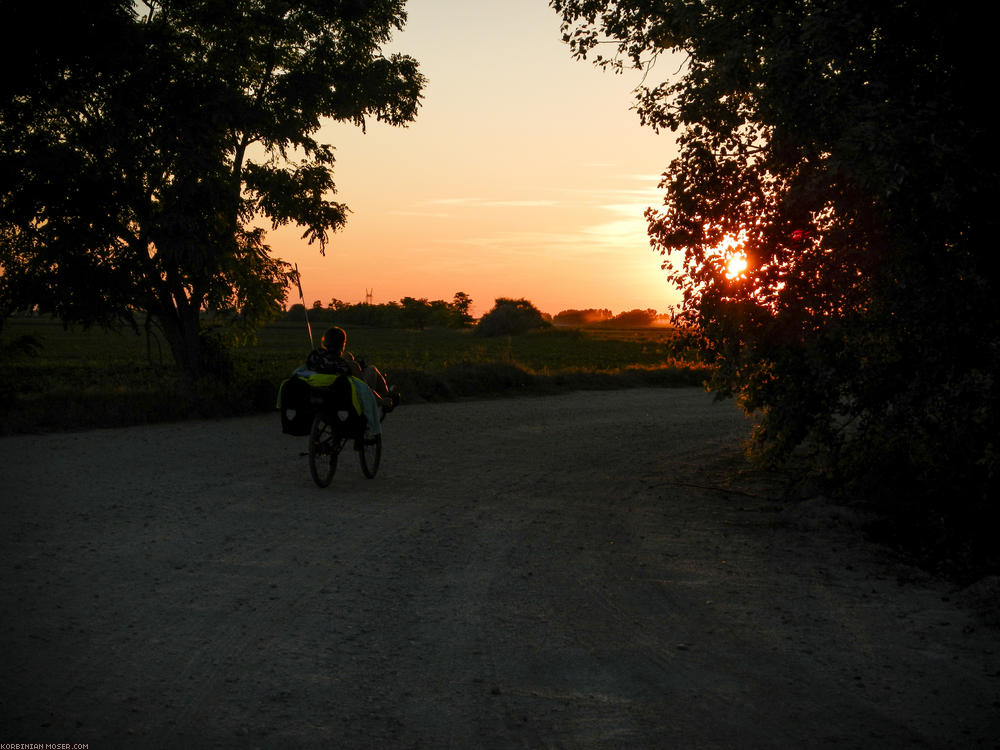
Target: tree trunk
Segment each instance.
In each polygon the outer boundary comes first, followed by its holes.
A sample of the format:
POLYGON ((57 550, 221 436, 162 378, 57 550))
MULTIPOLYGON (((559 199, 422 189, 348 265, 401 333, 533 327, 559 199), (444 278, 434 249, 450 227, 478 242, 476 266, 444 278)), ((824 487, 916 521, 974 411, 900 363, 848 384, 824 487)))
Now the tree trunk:
POLYGON ((194 380, 204 375, 204 361, 198 311, 183 311, 175 309, 162 313, 152 313, 168 343, 177 366, 189 380, 194 380))

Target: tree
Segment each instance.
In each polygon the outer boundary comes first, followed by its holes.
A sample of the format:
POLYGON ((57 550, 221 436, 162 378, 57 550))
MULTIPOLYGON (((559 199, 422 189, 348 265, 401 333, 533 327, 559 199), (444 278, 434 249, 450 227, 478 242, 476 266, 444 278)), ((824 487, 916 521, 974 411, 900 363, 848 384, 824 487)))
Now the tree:
POLYGON ((333 148, 315 138, 324 118, 364 126, 369 117, 400 126, 415 118, 423 82, 414 59, 401 55, 383 56, 379 50, 404 23, 403 0, 325 3, 266 0, 156 0, 147 4, 106 0, 59 9, 21 3, 10 9, 9 30, 38 38, 27 58, 8 62, 0 108, 0 301, 8 307, 35 303, 69 320, 86 323, 135 322, 134 312, 144 311, 165 336, 179 365, 191 375, 201 374, 205 342, 199 314, 208 309, 246 329, 280 311, 291 271, 288 265, 271 256, 260 219, 275 227, 295 222, 322 252, 329 235, 345 223, 347 207, 333 200, 333 148))
MULTIPOLYGON (((373 305, 365 303, 349 304, 336 299, 332 300, 328 309, 312 309, 320 314, 322 320, 343 325, 362 325, 380 327, 412 328, 441 327, 463 328, 472 320, 467 311, 473 300, 460 291, 453 302, 405 297, 400 301, 373 305)), ((296 305, 286 315, 286 319, 301 319, 303 314, 301 305, 296 305)))
POLYGON ((472 324, 473 318, 470 312, 473 301, 471 297, 465 292, 459 291, 454 294, 453 300, 448 306, 452 319, 452 325, 459 327, 465 327, 472 324))
POLYGON ((402 317, 404 325, 422 330, 427 326, 431 318, 432 312, 431 303, 425 298, 418 299, 406 296, 402 298, 400 302, 402 309, 402 317))
POLYGON ((523 299, 497 298, 494 307, 482 317, 474 331, 476 335, 491 336, 521 334, 534 329, 546 327, 551 325, 544 316, 530 301, 523 299))
POLYGON ((853 0, 750 2, 744 0, 668 1, 553 0, 573 52, 608 67, 632 66, 647 70, 646 83, 637 90, 636 106, 643 124, 676 132, 679 154, 663 175, 664 209, 648 213, 651 244, 666 256, 665 267, 685 294, 679 321, 694 330, 719 367, 713 386, 762 416, 757 451, 779 458, 806 444, 818 449, 818 465, 834 480, 910 500, 899 514, 947 516, 951 529, 969 529, 996 515, 998 407, 996 374, 1000 349, 997 271, 991 257, 997 234, 998 161, 993 142, 994 118, 982 108, 981 70, 990 69, 988 28, 961 6, 943 6, 923 0, 882 3, 853 0), (684 56, 679 77, 656 81, 657 61, 671 50, 684 56), (746 270, 727 274, 726 238, 746 256, 746 270), (941 503, 941 490, 961 486, 963 503, 941 503))
POLYGON ((613 315, 610 309, 596 309, 590 308, 582 310, 572 309, 560 311, 553 318, 553 323, 557 325, 578 326, 583 326, 603 323, 612 319, 613 315))
POLYGON ((605 321, 604 325, 623 328, 634 327, 649 327, 655 325, 658 317, 657 311, 653 309, 634 309, 630 311, 625 311, 613 317, 612 319, 605 321))

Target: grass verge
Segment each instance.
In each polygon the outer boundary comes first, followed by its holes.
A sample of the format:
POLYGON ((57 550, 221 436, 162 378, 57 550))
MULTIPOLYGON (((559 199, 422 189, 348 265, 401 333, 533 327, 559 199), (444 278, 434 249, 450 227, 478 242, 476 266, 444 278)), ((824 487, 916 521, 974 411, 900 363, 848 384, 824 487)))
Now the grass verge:
MULTIPOLYGON (((0 434, 100 428, 199 418, 222 418, 274 410, 277 387, 303 361, 310 345, 302 327, 277 324, 262 330, 258 344, 233 351, 235 376, 229 383, 205 380, 190 386, 164 359, 162 347, 130 332, 69 331, 53 320, 31 319, 8 321, 0 347, 0 434), (41 344, 36 351, 22 351, 9 343, 29 335, 41 344)), ((483 340, 464 331, 440 330, 359 329, 350 333, 349 346, 360 356, 377 353, 372 359, 399 389, 406 404, 515 395, 542 395, 582 389, 697 386, 705 380, 709 369, 694 358, 684 361, 670 355, 670 333, 662 330, 619 331, 613 336, 604 331, 556 330, 522 336, 483 340)))

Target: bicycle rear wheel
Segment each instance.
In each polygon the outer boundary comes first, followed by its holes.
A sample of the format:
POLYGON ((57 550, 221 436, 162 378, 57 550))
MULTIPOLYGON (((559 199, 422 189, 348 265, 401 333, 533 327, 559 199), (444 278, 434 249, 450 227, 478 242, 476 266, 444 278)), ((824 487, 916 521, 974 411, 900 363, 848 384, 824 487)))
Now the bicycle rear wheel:
POLYGON ((315 483, 320 487, 327 487, 335 474, 340 443, 332 424, 327 421, 322 412, 317 412, 312 423, 309 446, 309 462, 310 472, 315 483))
POLYGON ((359 451, 361 467, 364 474, 367 478, 374 478, 377 472, 379 467, 382 449, 382 439, 381 434, 362 440, 361 450, 359 451))

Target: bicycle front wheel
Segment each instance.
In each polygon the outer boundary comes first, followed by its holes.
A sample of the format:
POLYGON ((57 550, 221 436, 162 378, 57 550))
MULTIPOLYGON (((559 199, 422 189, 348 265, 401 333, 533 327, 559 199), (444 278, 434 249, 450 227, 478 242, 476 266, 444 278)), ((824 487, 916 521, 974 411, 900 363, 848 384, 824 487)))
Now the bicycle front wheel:
POLYGON ((309 446, 309 465, 311 474, 314 481, 319 487, 328 487, 335 473, 339 449, 339 441, 332 424, 327 421, 321 411, 317 413, 314 418, 311 430, 309 446))

